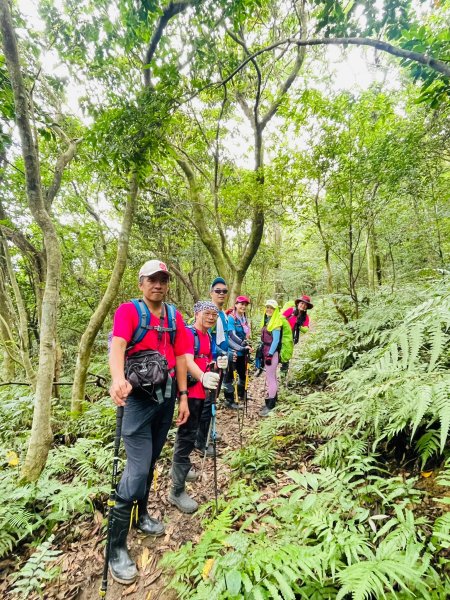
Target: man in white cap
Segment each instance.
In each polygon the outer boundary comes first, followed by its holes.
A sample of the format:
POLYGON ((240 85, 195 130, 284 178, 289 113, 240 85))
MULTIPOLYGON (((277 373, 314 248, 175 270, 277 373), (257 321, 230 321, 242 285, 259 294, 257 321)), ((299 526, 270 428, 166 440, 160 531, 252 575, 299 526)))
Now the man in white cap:
POLYGON ((124 406, 122 433, 127 459, 121 479, 117 488, 116 503, 112 511, 109 569, 114 579, 123 584, 131 584, 137 577, 136 565, 129 555, 126 541, 130 524, 134 519, 139 530, 149 535, 159 536, 164 534, 164 524, 149 516, 147 509, 148 498, 155 464, 166 440, 173 417, 177 386, 179 399, 177 426, 183 425, 188 418, 186 353, 189 349, 189 340, 182 316, 173 306, 164 302, 168 289, 170 276, 166 264, 156 259, 145 262, 139 272, 139 287, 143 297, 120 305, 115 314, 110 353, 110 368, 112 380, 110 395, 117 406, 124 406), (143 372, 152 376, 157 383, 140 378, 143 372), (142 358, 146 368, 132 369, 142 358))

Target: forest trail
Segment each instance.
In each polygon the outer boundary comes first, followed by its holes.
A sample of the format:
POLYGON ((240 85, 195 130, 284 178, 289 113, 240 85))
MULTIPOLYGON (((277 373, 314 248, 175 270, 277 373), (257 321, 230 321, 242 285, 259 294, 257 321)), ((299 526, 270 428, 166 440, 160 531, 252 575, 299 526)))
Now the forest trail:
MULTIPOLYGON (((107 600, 115 600, 123 598, 130 600, 171 600, 176 598, 176 593, 166 589, 167 582, 157 564, 165 552, 175 550, 188 541, 197 542, 202 533, 201 518, 198 513, 191 515, 183 514, 169 504, 167 498, 170 485, 169 473, 173 444, 173 436, 163 452, 164 458, 160 460, 156 491, 151 492, 149 503, 149 514, 163 520, 166 526, 166 534, 159 538, 145 537, 134 531, 129 535, 130 554, 138 564, 139 576, 135 583, 130 586, 121 585, 108 578, 107 600)), ((57 539, 67 534, 67 543, 60 542, 58 547, 64 551, 57 563, 63 571, 55 584, 46 590, 46 599, 51 600, 93 600, 98 598, 103 566, 103 547, 102 514, 97 510, 93 517, 75 526, 75 531, 70 531, 68 526, 61 527, 57 533, 57 539), (77 539, 70 543, 71 534, 77 539)), ((229 451, 241 447, 237 413, 223 408, 223 404, 219 403, 217 415, 217 431, 221 438, 218 444, 218 481, 219 495, 228 489, 229 481, 229 467, 223 462, 223 456, 229 451)), ((249 400, 242 433, 242 444, 257 424, 264 397, 264 375, 258 378, 253 377, 249 384, 249 400)), ((201 506, 214 498, 213 459, 205 459, 203 475, 197 482, 187 484, 188 491, 201 506)), ((191 459, 197 472, 201 471, 202 457, 194 452, 191 459)))

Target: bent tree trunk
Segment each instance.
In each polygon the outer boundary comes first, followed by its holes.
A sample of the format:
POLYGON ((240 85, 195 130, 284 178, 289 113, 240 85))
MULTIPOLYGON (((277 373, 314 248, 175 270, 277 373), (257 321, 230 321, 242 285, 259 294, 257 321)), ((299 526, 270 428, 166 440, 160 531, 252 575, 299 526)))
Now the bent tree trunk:
POLYGON ((47 219, 43 219, 41 225, 44 236, 47 260, 47 274, 42 305, 38 374, 36 384, 35 405, 31 433, 28 450, 22 472, 22 477, 29 482, 37 479, 44 468, 52 441, 52 432, 50 423, 52 386, 55 366, 57 313, 59 300, 59 293, 61 266, 62 262, 58 239, 51 220, 47 214, 47 219))
POLYGON ((74 377, 74 383, 72 389, 71 408, 72 414, 81 414, 85 391, 86 381, 93 345, 97 335, 116 297, 126 267, 130 233, 133 221, 138 190, 136 174, 132 173, 130 181, 130 187, 127 197, 127 201, 122 223, 116 259, 108 286, 97 308, 91 318, 81 338, 78 352, 74 377))
POLYGON ((3 49, 13 92, 16 121, 20 137, 26 180, 26 189, 29 208, 34 220, 42 232, 47 262, 46 269, 46 281, 42 301, 38 373, 36 383, 34 413, 28 449, 21 475, 23 480, 32 481, 37 479, 44 468, 52 441, 52 432, 50 423, 51 409, 51 394, 55 362, 56 331, 61 267, 62 260, 57 233, 49 213, 52 201, 59 190, 62 172, 75 153, 76 145, 72 143, 68 151, 56 165, 53 184, 44 198, 41 181, 37 141, 33 138, 29 108, 28 95, 22 76, 18 51, 8 0, 0 0, 0 22, 3 49))

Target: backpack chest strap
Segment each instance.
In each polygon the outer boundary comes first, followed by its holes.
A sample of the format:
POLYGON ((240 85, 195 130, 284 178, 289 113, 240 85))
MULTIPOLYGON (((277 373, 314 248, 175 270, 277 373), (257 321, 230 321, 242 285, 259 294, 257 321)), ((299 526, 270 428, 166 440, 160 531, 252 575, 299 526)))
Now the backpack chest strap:
POLYGON ((167 332, 169 333, 174 331, 177 329, 174 327, 167 327, 159 325, 147 325, 143 327, 143 328, 147 330, 154 330, 162 333, 167 332))

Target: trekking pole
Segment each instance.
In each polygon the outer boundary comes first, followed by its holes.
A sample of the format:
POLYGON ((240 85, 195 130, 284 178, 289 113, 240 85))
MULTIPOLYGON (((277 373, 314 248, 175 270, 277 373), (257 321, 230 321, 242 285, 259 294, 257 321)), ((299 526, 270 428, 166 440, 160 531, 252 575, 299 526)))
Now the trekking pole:
POLYGON ((244 398, 244 406, 245 416, 248 416, 248 395, 249 373, 249 353, 246 353, 245 368, 245 377, 244 398))
MULTIPOLYGON (((208 448, 211 440, 213 441, 214 452, 215 454, 215 445, 214 445, 217 440, 213 439, 213 418, 212 418, 209 426, 205 448, 202 460, 202 464, 200 474, 200 478, 202 477, 208 448)), ((215 391, 210 393, 211 401, 211 416, 213 412, 213 404, 216 404, 218 396, 219 396, 224 374, 222 369, 219 369, 219 382, 217 387, 215 391)), ((215 438, 217 437, 215 430, 214 431, 215 438)), ((214 424, 215 426, 215 419, 214 424)))
MULTIPOLYGON (((212 419, 211 422, 211 432, 213 444, 213 462, 214 484, 215 501, 216 515, 218 512, 218 492, 217 469, 217 444, 216 421, 216 404, 218 395, 217 388, 213 398, 211 408, 212 419)), ((219 379, 219 386, 221 382, 219 379)), ((221 375, 222 378, 222 372, 221 375)))
POLYGON ((211 421, 210 425, 202 463, 201 474, 203 473, 204 464, 206 457, 206 453, 210 439, 212 439, 213 445, 213 466, 214 480, 215 502, 216 512, 218 512, 218 493, 217 470, 217 448, 216 441, 217 443, 216 422, 216 408, 218 396, 220 392, 224 374, 222 369, 219 369, 219 382, 215 391, 211 393, 211 421))
POLYGON ((233 370, 233 376, 234 392, 235 402, 237 406, 237 411, 238 429, 240 436, 240 445, 242 449, 242 436, 243 418, 243 414, 241 423, 240 407, 240 403, 238 391, 238 376, 236 366, 233 370))
POLYGON ((114 449, 113 468, 112 473, 110 494, 107 503, 109 510, 108 515, 107 535, 105 553, 105 559, 101 586, 99 592, 99 597, 105 597, 107 592, 109 559, 110 551, 110 543, 112 524, 111 514, 116 500, 116 490, 119 459, 119 452, 123 418, 124 410, 124 406, 118 406, 116 413, 116 428, 114 442, 114 449))

